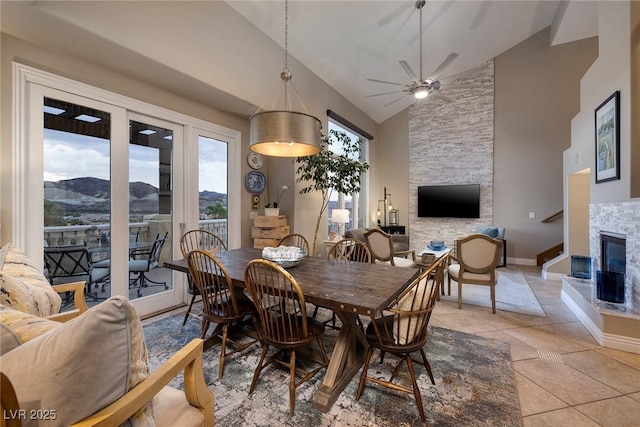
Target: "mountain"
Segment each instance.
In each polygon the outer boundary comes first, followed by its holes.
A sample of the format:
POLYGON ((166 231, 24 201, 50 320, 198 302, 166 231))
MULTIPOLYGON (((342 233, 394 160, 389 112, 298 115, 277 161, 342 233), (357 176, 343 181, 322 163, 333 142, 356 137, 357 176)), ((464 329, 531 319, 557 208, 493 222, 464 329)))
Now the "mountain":
MULTIPOLYGON (((67 215, 78 215, 84 213, 108 213, 110 209, 110 181, 91 177, 78 178, 56 181, 44 181, 44 200, 52 203, 67 215)), ((146 214, 159 213, 159 194, 157 188, 147 183, 141 182, 134 182, 129 184, 130 208, 131 213, 146 214)), ((201 213, 208 206, 219 202, 225 206, 227 205, 227 195, 211 191, 202 191, 200 195, 200 207, 201 213)))

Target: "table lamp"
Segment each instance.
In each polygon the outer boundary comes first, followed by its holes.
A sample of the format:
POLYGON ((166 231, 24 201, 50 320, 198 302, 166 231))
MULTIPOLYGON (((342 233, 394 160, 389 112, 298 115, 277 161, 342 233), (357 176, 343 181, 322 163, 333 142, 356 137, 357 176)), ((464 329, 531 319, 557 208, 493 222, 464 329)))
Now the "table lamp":
POLYGON ((331 222, 338 224, 338 232, 337 239, 341 239, 344 233, 344 224, 349 223, 349 210, 345 209, 332 209, 332 215, 331 222))

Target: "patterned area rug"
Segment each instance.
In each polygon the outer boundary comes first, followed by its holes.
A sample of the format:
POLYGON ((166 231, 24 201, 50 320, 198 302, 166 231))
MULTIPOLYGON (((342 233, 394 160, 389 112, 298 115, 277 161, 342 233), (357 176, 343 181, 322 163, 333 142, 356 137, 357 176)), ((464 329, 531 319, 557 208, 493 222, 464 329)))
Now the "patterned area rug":
MULTIPOLYGON (((355 400, 359 375, 352 380, 328 413, 322 413, 313 408, 311 398, 322 380, 325 370, 296 390, 295 416, 289 417, 288 371, 271 364, 263 373, 252 396, 247 394, 260 354, 260 346, 256 345, 241 353, 226 357, 224 378, 218 379, 219 344, 204 352, 204 366, 206 382, 216 398, 216 426, 359 426, 423 426, 413 396, 383 388, 367 383, 360 401, 355 400)), ((521 414, 508 343, 432 326, 426 350, 437 385, 432 385, 424 368, 419 364, 416 368, 428 425, 447 426, 522 426, 521 414)), ((182 315, 175 315, 144 326, 144 332, 149 352, 152 371, 191 339, 199 337, 200 325, 197 319, 189 319, 186 326, 182 326, 182 315)), ((369 372, 387 378, 397 358, 387 355, 381 366, 376 352, 369 372)), ((324 340, 330 355, 338 332, 328 328, 324 340)), ((170 385, 183 390, 181 375, 170 385)), ((410 379, 407 373, 401 379, 410 385, 410 379)), ((327 310, 321 310, 321 315, 331 316, 327 310)))

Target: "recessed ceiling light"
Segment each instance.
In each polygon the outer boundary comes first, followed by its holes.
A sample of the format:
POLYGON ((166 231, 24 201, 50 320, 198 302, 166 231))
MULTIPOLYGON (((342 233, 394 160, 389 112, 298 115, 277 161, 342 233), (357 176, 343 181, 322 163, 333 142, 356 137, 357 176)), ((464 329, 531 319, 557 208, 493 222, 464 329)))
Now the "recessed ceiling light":
POLYGON ((139 131, 140 134, 149 135, 151 135, 157 133, 155 130, 152 130, 149 129, 145 130, 139 131))
POLYGON ((66 110, 45 105, 42 110, 46 113, 54 115, 59 115, 65 112, 66 110))
POLYGON ((75 119, 86 122, 93 123, 97 122, 101 120, 99 117, 91 116, 86 114, 82 114, 80 115, 75 117, 75 119))

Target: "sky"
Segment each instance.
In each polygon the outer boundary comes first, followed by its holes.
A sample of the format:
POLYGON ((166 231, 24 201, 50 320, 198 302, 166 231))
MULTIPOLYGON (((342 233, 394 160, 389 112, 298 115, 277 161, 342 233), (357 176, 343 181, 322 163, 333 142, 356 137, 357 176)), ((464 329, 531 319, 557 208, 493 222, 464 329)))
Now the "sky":
MULTIPOLYGON (((49 129, 44 129, 44 181, 56 181, 81 177, 92 177, 110 180, 110 155, 109 150, 110 144, 109 140, 49 129)), ((199 140, 199 191, 214 191, 227 194, 227 150, 226 143, 201 136, 199 140)), ((158 154, 156 149, 129 144, 130 182, 142 181, 158 188, 158 154)))

